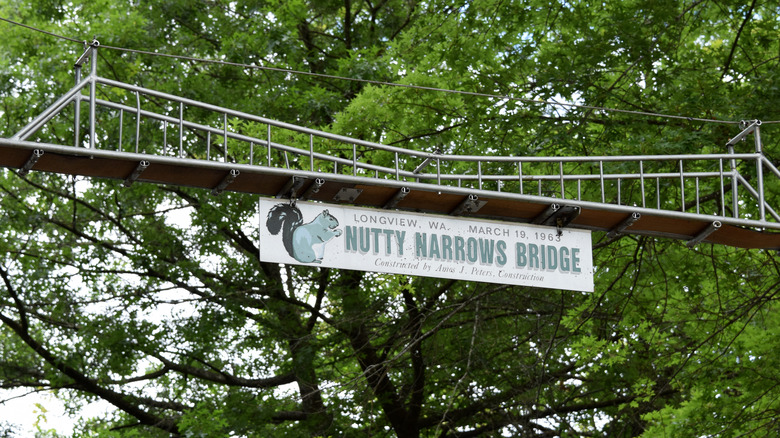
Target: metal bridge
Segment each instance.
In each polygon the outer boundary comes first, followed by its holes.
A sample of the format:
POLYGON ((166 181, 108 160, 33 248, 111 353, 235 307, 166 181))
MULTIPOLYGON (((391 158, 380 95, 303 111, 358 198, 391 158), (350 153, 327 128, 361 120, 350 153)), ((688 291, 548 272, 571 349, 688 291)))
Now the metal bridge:
POLYGON ((633 234, 685 239, 691 247, 702 241, 748 248, 780 249, 780 216, 764 195, 780 187, 780 171, 762 152, 759 120, 742 122, 741 131, 726 143, 723 154, 559 157, 470 156, 416 151, 355 139, 297 126, 104 78, 96 75, 97 44, 92 44, 76 62, 76 85, 11 138, 0 138, 0 166, 16 168, 21 176, 33 170, 122 180, 127 187, 136 181, 206 188, 217 194, 225 190, 286 198, 502 220, 606 231, 610 237, 633 234), (75 121, 70 145, 49 143, 49 122, 59 117, 75 121), (91 72, 82 79, 82 66, 88 63, 91 72), (751 135, 756 146, 743 149, 751 135), (98 86, 103 96, 112 96, 112 100, 98 99, 98 86))

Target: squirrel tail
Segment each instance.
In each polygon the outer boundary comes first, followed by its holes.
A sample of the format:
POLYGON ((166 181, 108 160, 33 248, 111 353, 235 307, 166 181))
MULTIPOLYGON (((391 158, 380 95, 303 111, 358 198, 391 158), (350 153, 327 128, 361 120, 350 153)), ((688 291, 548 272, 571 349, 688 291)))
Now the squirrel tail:
POLYGON ((302 214, 298 208, 289 204, 278 204, 270 209, 266 222, 266 227, 272 235, 277 235, 281 230, 282 234, 282 240, 285 248, 290 256, 293 256, 293 233, 296 228, 302 224, 302 214))

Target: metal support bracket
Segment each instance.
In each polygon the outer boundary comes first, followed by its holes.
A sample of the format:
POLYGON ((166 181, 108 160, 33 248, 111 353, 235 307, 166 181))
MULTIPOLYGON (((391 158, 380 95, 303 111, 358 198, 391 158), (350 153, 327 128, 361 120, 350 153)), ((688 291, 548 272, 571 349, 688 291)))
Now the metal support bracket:
POLYGON ((142 172, 146 170, 150 166, 150 162, 146 160, 141 160, 138 164, 132 173, 124 180, 123 184, 125 187, 129 187, 135 182, 142 172))
POLYGON ((301 201, 309 198, 313 195, 319 192, 320 189, 325 182, 325 179, 321 178, 316 178, 309 186, 306 190, 300 197, 301 201))
POLYGON ((239 170, 235 169, 231 169, 230 171, 217 186, 213 188, 211 194, 216 196, 222 193, 236 178, 240 174, 239 170))
POLYGON ((554 226, 560 230, 569 224, 581 214, 581 207, 568 205, 551 204, 547 209, 535 218, 533 219, 532 223, 535 224, 547 226, 554 226))
POLYGON ((394 195, 383 207, 385 209, 389 209, 393 208, 404 198, 410 193, 410 189, 407 187, 403 187, 398 191, 394 195))
POLYGON ((461 201, 459 205, 453 210, 449 214, 453 216, 457 216, 461 215, 465 213, 474 213, 478 211, 483 206, 488 202, 486 201, 480 201, 477 195, 471 194, 461 201))
POLYGON ((634 212, 617 226, 608 232, 607 237, 611 239, 623 233, 624 230, 632 225, 641 218, 641 214, 637 212, 634 212))
POLYGON ((306 180, 304 177, 292 176, 277 194, 275 198, 289 198, 291 199, 296 197, 298 191, 306 180))
POLYGON ((740 126, 741 132, 727 142, 726 146, 734 146, 738 142, 745 139, 745 137, 756 130, 762 123, 760 120, 745 120, 740 122, 740 126))
POLYGON ((692 239, 687 242, 687 247, 692 248, 705 239, 714 232, 722 226, 721 221, 714 221, 700 232, 692 239))
POLYGON ((26 176, 44 153, 44 151, 40 149, 34 149, 32 153, 28 159, 18 172, 19 176, 26 176))
POLYGON ((354 202, 357 198, 362 192, 362 189, 352 188, 342 188, 334 197, 333 199, 338 202, 344 201, 347 202, 354 202))
POLYGON ((557 212, 561 207, 559 204, 553 203, 548 206, 545 210, 534 218, 530 223, 539 225, 543 224, 557 212))

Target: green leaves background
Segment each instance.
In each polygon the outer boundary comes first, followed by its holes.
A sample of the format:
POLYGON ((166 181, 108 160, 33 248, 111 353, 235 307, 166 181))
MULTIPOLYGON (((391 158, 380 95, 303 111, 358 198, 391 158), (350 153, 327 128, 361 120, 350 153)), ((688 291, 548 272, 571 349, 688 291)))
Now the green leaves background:
MULTIPOLYGON (((73 178, 33 172, 23 178, 6 169, 0 175, 0 387, 52 388, 75 411, 94 398, 116 406, 115 414, 81 421, 78 436, 632 436, 774 436, 777 426, 776 324, 778 281, 777 253, 701 245, 692 251, 676 240, 631 236, 611 241, 595 232, 596 293, 591 294, 264 264, 257 259, 255 197, 228 192, 216 198, 200 190, 73 178)), ((535 1, 211 1, 68 1, 34 0, 0 5, 0 16, 75 39, 101 42, 99 69, 103 76, 287 122, 421 151, 443 150, 457 154, 542 155, 672 154, 717 151, 738 131, 729 125, 529 102, 554 99, 588 105, 699 118, 778 120, 778 6, 769 1, 557 2, 535 1), (331 75, 323 77, 162 57, 112 49, 108 46, 331 75), (518 99, 489 98, 342 80, 335 76, 513 97, 518 99)), ((73 84, 72 66, 83 46, 4 22, 0 54, 0 136, 10 136, 73 84)), ((50 142, 69 142, 73 123, 66 120, 41 132, 50 142)), ((775 124, 764 124, 762 133, 767 156, 776 156, 780 139, 775 124)), ((382 165, 389 158, 378 154, 369 158, 382 165)))

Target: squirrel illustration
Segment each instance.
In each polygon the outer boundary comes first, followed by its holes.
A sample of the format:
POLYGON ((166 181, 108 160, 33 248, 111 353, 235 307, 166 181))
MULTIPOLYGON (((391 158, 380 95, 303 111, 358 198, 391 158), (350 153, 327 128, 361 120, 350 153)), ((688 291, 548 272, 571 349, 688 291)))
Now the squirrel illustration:
POLYGON ((324 245, 330 240, 341 235, 343 231, 336 229, 338 223, 337 219, 330 214, 327 209, 323 211, 308 223, 303 224, 303 217, 301 212, 295 205, 287 204, 278 204, 270 209, 265 226, 273 236, 282 232, 282 241, 288 254, 299 262, 308 263, 321 263, 324 253, 324 245))

